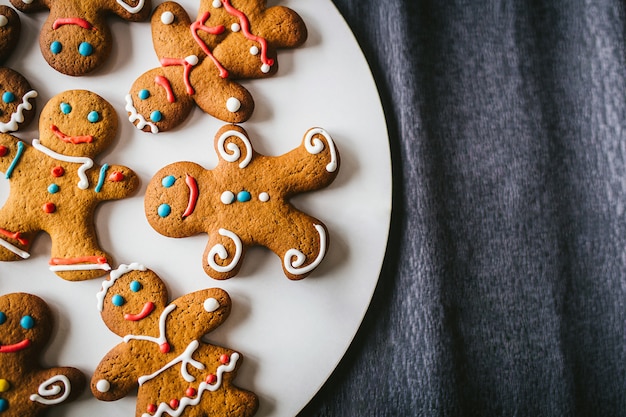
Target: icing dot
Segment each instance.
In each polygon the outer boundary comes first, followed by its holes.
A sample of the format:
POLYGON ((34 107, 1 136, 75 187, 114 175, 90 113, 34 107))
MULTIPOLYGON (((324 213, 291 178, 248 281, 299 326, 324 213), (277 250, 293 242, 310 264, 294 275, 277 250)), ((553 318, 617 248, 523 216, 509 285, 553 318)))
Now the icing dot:
POLYGON ((100 116, 98 112, 96 111, 92 111, 88 114, 87 118, 89 122, 94 123, 100 120, 100 116))
POLYGON ((118 294, 116 294, 112 296, 111 300, 112 304, 119 307, 125 304, 125 300, 124 297, 118 294))
POLYGON ((239 32, 241 30, 241 26, 237 23, 233 23, 231 26, 231 30, 234 32, 239 32))
POLYGON ((135 280, 130 283, 130 289, 132 292, 136 292, 140 291, 142 287, 141 283, 135 280))
POLYGON ((268 73, 270 70, 270 66, 267 64, 263 64, 261 67, 261 71, 264 73, 268 73))
POLYGON ((100 392, 105 393, 109 391, 111 386, 109 382, 110 381, 108 381, 104 379, 100 379, 96 384, 96 389, 100 392))
POLYGON ((2 96, 2 101, 5 103, 11 103, 15 101, 15 94, 11 92, 7 91, 8 92, 4 92, 2 96))
POLYGON ((60 111, 64 114, 69 114, 72 110, 72 106, 69 104, 65 102, 62 102, 59 107, 60 107, 60 111))
POLYGON ((214 298, 209 298, 204 301, 203 307, 204 306, 205 311, 209 312, 213 312, 217 310, 220 306, 218 301, 214 298))
POLYGON ((169 216, 171 212, 171 207, 167 204, 162 204, 158 207, 157 211, 158 215, 163 218, 169 216))
POLYGON ((0 412, 4 412, 4 411, 8 410, 9 406, 9 404, 7 400, 3 398, 0 398, 0 412))
POLYGON ((161 22, 166 25, 169 25, 173 23, 174 19, 174 15, 173 13, 169 11, 165 11, 161 16, 161 22))
POLYGON ((10 383, 5 379, 0 379, 0 392, 4 392, 8 391, 10 387, 10 383))
POLYGON ((32 0, 23 0, 21 1, 25 4, 30 4, 34 1, 32 0))
POLYGON ((179 404, 179 400, 177 399, 171 399, 169 403, 169 404, 172 409, 174 409, 178 408, 179 404))
POLYGON ((222 2, 219 0, 214 0, 212 4, 213 7, 216 8, 220 8, 222 6, 222 2))
POLYGON ((0 15, 0 27, 3 27, 7 25, 8 24, 8 20, 6 16, 2 15, 0 15))
POLYGON ((48 186, 47 190, 50 194, 54 194, 58 192, 59 192, 60 188, 58 185, 53 183, 48 186))
POLYGON ((226 191, 222 193, 220 198, 222 203, 227 205, 233 203, 235 200, 235 194, 230 191, 226 191))
POLYGON ((214 384, 217 380, 217 376, 213 374, 208 374, 205 380, 205 382, 208 384, 214 384))
POLYGON ((5 323, 7 318, 5 313, 4 312, 0 312, 0 324, 4 324, 5 323))
POLYGON ((258 197, 261 202, 265 202, 269 201, 270 197, 268 193, 264 192, 263 192, 259 194, 259 197, 258 197))
POLYGON ((123 180, 124 180, 125 177, 123 173, 119 171, 113 171, 108 178, 110 181, 115 182, 119 182, 123 180))
POLYGON ((193 397, 197 394, 197 390, 195 388, 191 387, 189 387, 186 391, 185 393, 187 397, 193 397))
POLYGON ((149 90, 145 89, 143 89, 138 92, 138 96, 141 100, 145 100, 150 97, 150 93, 149 90))
POLYGON ((250 53, 251 55, 255 55, 256 56, 260 52, 258 47, 256 46, 252 46, 250 49, 250 53))
POLYGON ((185 59, 186 62, 193 66, 197 65, 199 61, 199 58, 195 55, 189 55, 191 56, 187 56, 185 59))
POLYGON ((168 188, 175 184, 176 179, 174 176, 170 175, 168 176, 167 176, 162 179, 162 183, 163 187, 168 188))
POLYGON ((220 363, 224 364, 228 364, 230 362, 230 358, 229 355, 225 354, 222 354, 219 359, 220 363))
POLYGON ((155 413, 157 411, 157 407, 156 404, 149 404, 147 407, 147 412, 151 414, 155 413))
POLYGON ((241 107, 241 103, 238 99, 234 97, 230 97, 226 102, 226 106, 227 110, 233 113, 237 112, 241 107))
POLYGON ((167 353, 169 352, 171 348, 168 342, 165 342, 159 346, 159 349, 161 353, 167 353))
POLYGON ((6 146, 0 145, 0 157, 1 157, 5 156, 8 152, 8 148, 6 146))
POLYGON ((54 54, 58 54, 63 50, 61 42, 57 41, 55 41, 51 43, 50 47, 50 51, 54 54))
POLYGON ((150 118, 152 122, 158 122, 162 120, 162 114, 160 111, 156 110, 150 114, 150 118))
POLYGON ((61 166, 57 166, 52 168, 51 173, 53 177, 58 177, 56 178, 63 176, 65 172, 64 168, 61 166))
POLYGON ((237 201, 242 202, 247 202, 251 200, 251 194, 247 191, 242 191, 237 194, 237 201))
POLYGON ((86 57, 92 55, 93 53, 93 46, 87 42, 82 42, 79 46, 78 48, 79 54, 86 57))
POLYGON ((35 323, 34 319, 31 316, 27 315, 25 317, 24 315, 20 321, 20 323, 21 327, 27 330, 31 329, 34 327, 35 323))
POLYGON ((55 212, 56 210, 56 206, 54 203, 48 202, 42 206, 42 210, 46 213, 50 214, 55 212))

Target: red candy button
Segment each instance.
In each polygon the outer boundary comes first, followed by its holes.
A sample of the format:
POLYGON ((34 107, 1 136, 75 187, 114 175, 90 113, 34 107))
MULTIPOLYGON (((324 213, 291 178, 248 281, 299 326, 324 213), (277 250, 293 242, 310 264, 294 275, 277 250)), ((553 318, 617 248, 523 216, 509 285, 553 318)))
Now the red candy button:
POLYGON ((56 206, 54 203, 48 202, 49 203, 45 203, 42 208, 45 213, 54 213, 56 210, 56 206))
POLYGON ((169 403, 169 404, 172 409, 174 409, 178 408, 179 404, 179 400, 177 399, 171 399, 169 403))
POLYGON ((154 404, 149 404, 147 407, 147 412, 151 414, 155 413, 157 410, 157 406, 154 404))
POLYGON ((8 152, 8 148, 6 146, 0 145, 0 157, 1 157, 5 156, 8 152))
POLYGON ((230 357, 226 354, 224 354, 220 356, 220 361, 222 364, 226 364, 230 362, 230 357))
POLYGON ((205 380, 207 384, 214 384, 217 380, 217 376, 213 374, 209 374, 206 378, 205 380))
POLYGON ((187 397, 194 397, 197 393, 196 389, 192 387, 189 387, 186 391, 185 393, 187 397))
POLYGON ((61 166, 54 166, 56 167, 52 168, 51 173, 53 177, 60 177, 64 175, 65 171, 63 167, 61 166))
POLYGON ((124 180, 124 175, 122 172, 116 171, 110 174, 112 175, 109 176, 109 180, 113 182, 118 182, 124 180))

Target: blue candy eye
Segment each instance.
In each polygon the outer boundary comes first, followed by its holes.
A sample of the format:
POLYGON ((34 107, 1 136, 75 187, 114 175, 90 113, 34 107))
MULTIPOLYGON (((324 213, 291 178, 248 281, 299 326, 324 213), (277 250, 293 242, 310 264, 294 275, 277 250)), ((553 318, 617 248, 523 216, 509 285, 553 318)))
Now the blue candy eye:
POLYGON ((5 103, 11 103, 15 101, 15 97, 14 93, 7 91, 8 92, 4 92, 2 96, 2 101, 5 103))
POLYGON ((5 313, 4 312, 0 312, 0 324, 4 324, 5 323, 7 318, 5 313))
POLYGON ((162 114, 160 111, 156 110, 150 114, 150 118, 152 122, 158 122, 162 120, 162 114))
POLYGON ((65 102, 62 102, 60 105, 60 109, 62 113, 67 115, 68 114, 72 111, 72 109, 71 105, 65 102))
POLYGON ((54 54, 59 54, 62 50, 62 45, 59 41, 55 41, 51 43, 50 47, 50 51, 54 54))
POLYGON ((33 318, 31 316, 27 315, 25 317, 24 315, 20 321, 20 323, 21 327, 28 330, 33 328, 35 326, 35 322, 33 318))
POLYGON ((95 123, 100 120, 100 116, 98 112, 96 111, 92 111, 88 114, 87 118, 89 122, 94 123, 95 123))
POLYGON ((130 283, 130 289, 132 292, 136 292, 140 291, 142 287, 141 283, 135 280, 130 283))
POLYGON ((80 55, 87 57, 88 56, 92 55, 93 51, 93 46, 87 42, 82 42, 79 46, 78 50, 80 55))
POLYGON ((169 188, 175 184, 176 179, 174 176, 170 175, 168 176, 167 176, 162 179, 162 183, 163 187, 168 188, 169 188))
POLYGON ((157 210, 158 215, 163 218, 169 216, 171 212, 171 207, 167 204, 163 204, 159 206, 157 210))
POLYGON ((141 100, 145 100, 149 98, 150 97, 150 93, 149 90, 145 89, 143 89, 139 91, 138 96, 141 100))
POLYGON ((112 298, 111 300, 112 304, 119 307, 125 304, 125 300, 124 297, 118 294, 115 294, 112 298))

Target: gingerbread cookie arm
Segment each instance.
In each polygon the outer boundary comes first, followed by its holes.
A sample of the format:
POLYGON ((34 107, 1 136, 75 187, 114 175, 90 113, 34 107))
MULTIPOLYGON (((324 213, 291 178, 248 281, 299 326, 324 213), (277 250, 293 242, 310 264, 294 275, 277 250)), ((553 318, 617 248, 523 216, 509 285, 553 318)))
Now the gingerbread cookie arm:
MULTIPOLYGON (((92 393, 98 400, 107 401, 114 401, 124 397, 130 393, 139 386, 138 378, 141 376, 132 362, 138 360, 130 351, 130 345, 126 343, 121 343, 112 349, 102 360, 98 365, 93 374, 90 385, 92 393)), ((133 341, 128 343, 137 343, 133 341)))
POLYGON ((127 167, 119 165, 113 165, 103 164, 102 166, 93 168, 90 173, 91 181, 96 198, 101 201, 122 199, 132 194, 138 187, 139 181, 138 177, 134 171, 127 167))
POLYGON ((191 19, 183 7, 177 3, 168 1, 157 6, 152 14, 151 21, 152 36, 154 49, 159 59, 185 58, 191 56, 195 56, 200 59, 206 57, 200 45, 194 41, 193 36, 190 36, 191 19))
POLYGON ((6 179, 10 179, 12 176, 14 171, 21 161, 27 145, 18 138, 9 134, 0 134, 0 172, 3 172, 6 179))
POLYGON ((225 228, 221 228, 215 232, 209 234, 209 240, 205 249, 203 257, 203 268, 206 273, 213 278, 221 280, 228 279, 236 275, 241 268, 246 251, 246 242, 243 242, 241 237, 234 232, 225 228))
POLYGON ((30 400, 34 403, 46 407, 72 401, 78 397, 84 390, 86 383, 86 379, 82 372, 75 368, 67 367, 58 367, 44 370, 36 374, 36 380, 38 384, 37 390, 30 395, 30 400))
POLYGON ((219 326, 226 320, 230 313, 231 309, 231 301, 227 292, 218 288, 212 288, 194 292, 183 296, 171 302, 178 307, 171 312, 169 320, 178 323, 184 323, 184 325, 168 328, 173 334, 168 336, 168 340, 172 340, 176 338, 182 338, 181 334, 185 335, 184 340, 192 340, 199 339, 219 326))
POLYGON ((300 46, 306 41, 308 34, 306 26, 303 20, 294 10, 281 6, 276 6, 268 8, 263 15, 263 19, 262 23, 256 30, 258 35, 266 39, 274 48, 292 48, 300 46))
POLYGON ((17 0, 10 0, 11 4, 16 8, 21 11, 27 13, 50 9, 50 3, 54 0, 35 0, 31 1, 17 0))

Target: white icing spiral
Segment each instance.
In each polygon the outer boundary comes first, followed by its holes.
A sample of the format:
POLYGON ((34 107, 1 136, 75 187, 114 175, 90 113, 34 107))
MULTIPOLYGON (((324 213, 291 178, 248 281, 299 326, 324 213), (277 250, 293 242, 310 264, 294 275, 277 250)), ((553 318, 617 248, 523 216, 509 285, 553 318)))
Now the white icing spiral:
POLYGON ((337 159, 335 146, 333 141, 329 134, 325 130, 321 128, 313 128, 308 131, 305 137, 305 141, 304 142, 306 150, 310 153, 316 155, 322 152, 325 147, 323 141, 317 138, 313 138, 317 134, 322 135, 328 143, 329 149, 331 156, 331 161, 327 164, 326 169, 329 172, 333 172, 338 168, 337 159))
POLYGON ((252 158, 252 147, 247 137, 238 131, 230 130, 222 134, 218 140, 217 146, 219 154, 225 161, 233 163, 239 161, 241 157, 241 149, 236 143, 232 142, 225 146, 225 142, 229 137, 234 136, 240 139, 243 143, 246 149, 246 157, 239 163, 239 167, 243 169, 248 165, 252 158))
POLYGON ((242 243, 239 237, 234 233, 225 229, 219 229, 219 235, 230 238, 235 245, 235 253, 231 262, 224 266, 218 265, 215 261, 216 256, 223 260, 228 259, 229 255, 223 244, 217 244, 212 247, 208 254, 207 259, 209 266, 217 272, 224 273, 232 271, 236 266, 238 264, 243 251, 242 243))
POLYGON ((66 400, 69 396, 71 391, 71 384, 68 378, 63 375, 55 375, 42 383, 38 389, 38 394, 33 394, 30 396, 30 400, 36 402, 46 405, 52 405, 59 404, 66 400), (52 397, 58 395, 61 391, 61 386, 54 384, 60 382, 64 388, 64 393, 60 397, 51 399, 45 397, 52 397))

